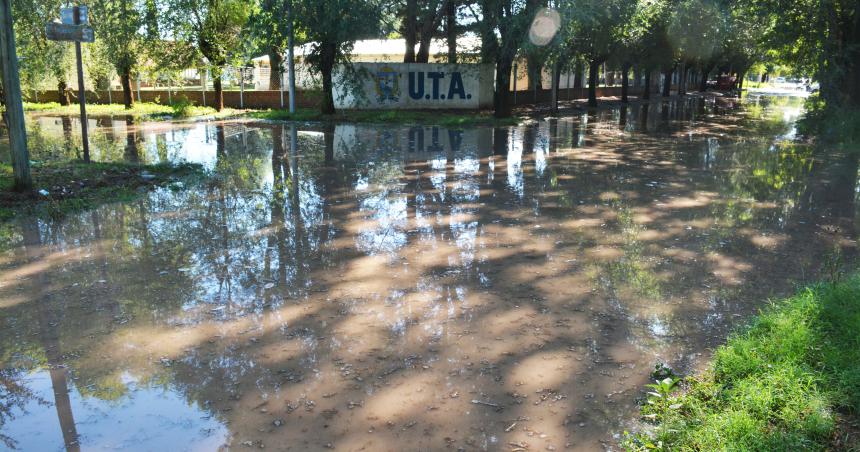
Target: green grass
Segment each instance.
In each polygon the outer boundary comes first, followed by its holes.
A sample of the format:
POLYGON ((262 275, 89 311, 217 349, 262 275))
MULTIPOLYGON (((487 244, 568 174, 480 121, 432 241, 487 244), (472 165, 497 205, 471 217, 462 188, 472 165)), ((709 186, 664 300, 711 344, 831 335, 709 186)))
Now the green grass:
MULTIPOLYGON (((139 102, 133 104, 132 109, 125 109, 124 104, 87 104, 87 116, 124 116, 131 115, 136 121, 205 116, 225 117, 235 115, 237 110, 225 109, 220 112, 211 107, 193 106, 178 100, 172 105, 139 102)), ((38 103, 24 102, 24 112, 29 112, 59 115, 79 115, 81 109, 77 103, 63 106, 56 102, 38 103)))
POLYGON ((701 375, 684 379, 673 390, 655 388, 642 408, 643 419, 654 425, 647 431, 629 435, 624 444, 627 450, 728 450, 769 451, 820 450, 860 450, 856 420, 860 409, 860 276, 855 276, 842 282, 823 284, 808 288, 790 298, 774 303, 756 318, 746 330, 729 338, 728 343, 716 350, 710 369, 701 375))
POLYGON ((804 108, 805 112, 797 124, 798 132, 803 137, 813 137, 817 140, 828 144, 845 145, 855 145, 860 142, 860 110, 852 108, 827 105, 823 99, 816 94, 807 98, 804 108))
POLYGON ((449 127, 460 127, 480 125, 488 125, 499 126, 516 125, 521 119, 516 117, 500 119, 494 118, 489 112, 475 111, 466 112, 458 111, 422 111, 400 110, 343 110, 331 115, 325 115, 315 109, 301 108, 294 113, 284 110, 268 110, 249 112, 248 116, 259 119, 298 121, 318 121, 368 123, 417 124, 439 125, 449 127))
POLYGON ((185 185, 203 180, 206 171, 197 164, 164 164, 142 165, 127 163, 84 163, 80 161, 66 161, 33 165, 31 172, 34 183, 34 191, 25 193, 12 191, 14 184, 11 165, 0 164, 0 221, 7 221, 19 215, 32 215, 58 217, 106 203, 131 200, 151 189, 160 186, 179 189, 185 185))

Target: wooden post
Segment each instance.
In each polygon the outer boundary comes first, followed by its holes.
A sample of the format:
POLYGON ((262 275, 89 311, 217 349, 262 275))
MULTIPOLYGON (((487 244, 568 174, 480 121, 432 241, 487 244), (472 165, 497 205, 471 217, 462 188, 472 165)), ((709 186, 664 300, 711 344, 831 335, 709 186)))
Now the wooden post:
POLYGON ((0 63, 6 103, 6 119, 9 130, 9 135, 15 186, 17 190, 32 190, 32 181, 30 171, 29 159, 19 76, 17 56, 13 27, 12 12, 10 0, 0 0, 0 63))
MULTIPOLYGON (((88 127, 86 111, 86 98, 82 58, 82 50, 80 41, 75 41, 75 48, 77 63, 78 91, 78 96, 80 108, 80 116, 83 151, 83 158, 85 163, 90 163, 90 157, 88 135, 88 127)), ((74 24, 81 25, 80 8, 74 7, 74 24)))

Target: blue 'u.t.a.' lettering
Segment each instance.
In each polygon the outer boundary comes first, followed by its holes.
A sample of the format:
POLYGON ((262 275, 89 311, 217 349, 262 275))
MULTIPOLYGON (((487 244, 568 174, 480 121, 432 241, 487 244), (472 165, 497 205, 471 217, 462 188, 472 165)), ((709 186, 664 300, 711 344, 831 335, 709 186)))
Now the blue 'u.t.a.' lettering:
POLYGON ((465 86, 460 72, 453 72, 449 73, 432 71, 434 72, 408 72, 408 92, 411 99, 418 100, 422 99, 427 100, 450 99, 448 100, 465 99, 471 99, 472 95, 465 92, 465 86), (447 75, 448 86, 447 93, 443 92, 442 81, 445 80, 447 75), (431 83, 430 90, 426 89, 425 83, 428 79, 431 83))

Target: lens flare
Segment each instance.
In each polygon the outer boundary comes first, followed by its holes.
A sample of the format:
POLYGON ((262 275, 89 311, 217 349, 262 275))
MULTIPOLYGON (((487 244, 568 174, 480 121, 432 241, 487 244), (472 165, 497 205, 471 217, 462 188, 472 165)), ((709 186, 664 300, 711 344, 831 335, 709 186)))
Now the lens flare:
POLYGON ((538 46, 544 46, 550 43, 560 28, 561 19, 559 14, 556 10, 548 8, 542 8, 536 15, 530 27, 529 34, 529 38, 531 43, 538 46))

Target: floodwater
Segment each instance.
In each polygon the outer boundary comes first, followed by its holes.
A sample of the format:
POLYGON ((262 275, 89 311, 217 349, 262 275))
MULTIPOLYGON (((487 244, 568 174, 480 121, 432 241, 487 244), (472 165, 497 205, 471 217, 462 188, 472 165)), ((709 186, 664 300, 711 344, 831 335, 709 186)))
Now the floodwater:
MULTIPOLYGON (((793 124, 802 106, 800 99, 752 97, 743 102, 697 98, 534 121, 517 127, 464 129, 370 125, 305 125, 236 121, 133 125, 121 120, 93 120, 95 158, 152 162, 183 159, 204 164, 217 176, 199 187, 174 184, 129 203, 109 205, 62 219, 21 219, 0 227, 0 446, 25 450, 373 450, 611 450, 634 419, 653 365, 662 361, 682 372, 699 370, 715 346, 773 297, 789 294, 800 284, 834 275, 855 256, 858 157, 794 142, 793 124)), ((31 142, 45 144, 36 159, 65 158, 75 153, 76 123, 60 118, 41 117, 31 120, 31 142)))

